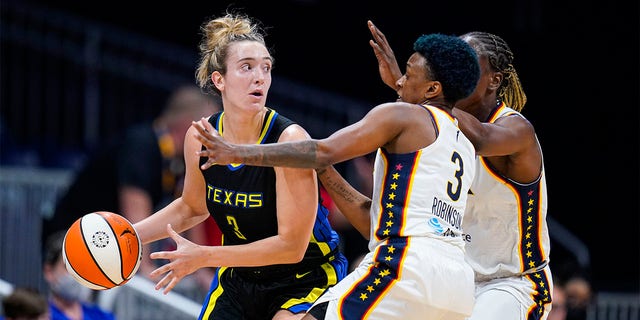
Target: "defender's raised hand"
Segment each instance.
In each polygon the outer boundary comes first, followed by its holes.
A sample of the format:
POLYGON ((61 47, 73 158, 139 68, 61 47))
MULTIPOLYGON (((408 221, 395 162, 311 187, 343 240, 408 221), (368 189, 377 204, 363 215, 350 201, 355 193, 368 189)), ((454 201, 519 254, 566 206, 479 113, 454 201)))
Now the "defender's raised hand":
POLYGON ((394 90, 397 90, 396 81, 402 77, 402 73, 394 54, 384 34, 370 21, 367 21, 368 27, 373 37, 369 42, 370 45, 373 49, 378 62, 380 75, 383 82, 394 90))

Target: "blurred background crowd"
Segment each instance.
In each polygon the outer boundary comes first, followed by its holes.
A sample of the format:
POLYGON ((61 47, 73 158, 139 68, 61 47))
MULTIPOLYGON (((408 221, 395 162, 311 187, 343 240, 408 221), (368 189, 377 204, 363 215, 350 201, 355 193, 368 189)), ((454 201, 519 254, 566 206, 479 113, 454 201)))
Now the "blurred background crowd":
MULTIPOLYGON (((181 160, 179 138, 182 131, 174 113, 178 91, 193 89, 200 23, 232 6, 263 21, 276 61, 268 105, 302 124, 315 137, 323 137, 361 117, 372 105, 397 98, 378 78, 377 62, 371 51, 366 23, 369 18, 387 34, 400 62, 411 53, 410 40, 420 34, 436 32, 459 34, 474 30, 494 32, 509 42, 528 100, 523 112, 535 126, 544 151, 549 193, 549 215, 552 241, 551 262, 559 292, 556 311, 567 305, 567 319, 586 319, 587 305, 594 304, 598 294, 637 294, 640 290, 639 129, 640 68, 638 2, 617 0, 593 4, 572 4, 546 0, 527 0, 459 3, 403 1, 377 6, 370 2, 351 3, 317 0, 269 1, 136 3, 132 2, 6 1, 0 3, 0 277, 16 286, 34 287, 44 293, 48 287, 42 274, 43 257, 19 255, 25 250, 44 250, 47 237, 106 198, 112 211, 124 213, 129 210, 117 188, 127 185, 147 200, 147 212, 163 204, 180 189, 181 160), (132 163, 120 158, 127 142, 141 142, 134 155, 148 160, 148 176, 127 176, 132 163), (158 141, 173 139, 171 151, 158 141), (53 218, 65 214, 66 221, 53 218)), ((353 261, 366 249, 366 243, 343 219, 335 208, 331 219, 344 238, 343 249, 353 261)), ((364 193, 370 192, 370 156, 340 164, 338 168, 364 193)), ((208 279, 205 273, 186 285, 182 292, 197 298, 208 279)), ((199 242, 217 243, 215 225, 189 235, 199 242)), ((187 119, 220 107, 217 100, 209 96, 203 109, 181 113, 187 119)), ((187 104, 194 105, 200 98, 193 94, 187 104)))

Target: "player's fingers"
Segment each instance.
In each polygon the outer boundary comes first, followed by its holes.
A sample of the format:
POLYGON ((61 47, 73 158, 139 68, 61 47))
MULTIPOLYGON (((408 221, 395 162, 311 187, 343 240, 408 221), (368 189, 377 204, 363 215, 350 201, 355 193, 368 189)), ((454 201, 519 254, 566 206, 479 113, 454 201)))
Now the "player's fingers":
POLYGON ((159 282, 158 282, 155 288, 158 290, 164 288, 163 290, 163 294, 168 294, 179 282, 182 278, 183 277, 178 277, 175 272, 171 271, 159 282))
POLYGON ((192 122, 192 123, 197 130, 204 138, 208 138, 211 139, 211 138, 219 136, 216 131, 211 124, 205 119, 207 118, 202 118, 200 121, 196 122, 192 122))
POLYGON ((199 133, 203 134, 206 132, 206 128, 203 124, 202 118, 201 120, 197 121, 192 121, 192 126, 194 126, 199 133))
POLYGON ((178 241, 181 239, 180 235, 172 228, 171 224, 167 224, 167 226, 166 228, 169 235, 173 240, 178 241))
POLYGON ((214 130, 214 129, 212 125, 206 118, 202 118, 201 121, 202 126, 203 124, 204 129, 206 132, 210 132, 214 134, 218 133, 214 130))
MULTIPOLYGON (((206 149, 205 151, 210 149, 214 149, 215 146, 214 137, 210 135, 207 136, 200 133, 196 133, 193 135, 206 149)), ((201 155, 199 156, 205 156, 203 155, 199 154, 201 155)))
POLYGON ((149 258, 154 259, 164 259, 164 255, 163 252, 159 252, 161 251, 157 252, 153 252, 149 254, 149 258))
MULTIPOLYGON (((193 136, 199 142, 206 148, 210 148, 211 146, 210 142, 200 134, 198 133, 194 133, 193 136)), ((198 154, 198 152, 195 153, 198 154)), ((201 154, 200 156, 202 156, 201 154)))
POLYGON ((155 290, 159 290, 166 287, 167 283, 169 283, 171 272, 167 273, 160 281, 159 280, 155 286, 155 290))
POLYGON ((199 167, 203 170, 205 170, 212 166, 216 164, 215 160, 211 158, 211 152, 207 150, 206 150, 196 153, 201 157, 208 157, 207 161, 202 165, 199 167))
POLYGON ((377 42, 386 42, 386 38, 384 34, 372 23, 371 22, 370 28, 372 35, 376 41, 377 42))
POLYGON ((369 40, 370 47, 371 46, 374 50, 377 56, 377 52, 381 51, 380 50, 380 48, 378 44, 373 40, 369 40))
POLYGON ((211 138, 212 136, 206 126, 202 126, 204 125, 200 122, 192 121, 192 126, 196 129, 197 133, 194 133, 194 137, 200 141, 201 142, 208 142, 211 138))
MULTIPOLYGON (((150 278, 151 277, 155 277, 159 275, 171 272, 171 268, 170 263, 168 263, 155 269, 149 273, 150 278)), ((159 259, 168 259, 166 258, 156 258, 159 259)))
POLYGON ((205 170, 209 168, 215 164, 215 163, 216 162, 211 159, 210 159, 200 167, 204 170, 205 170))
POLYGON ((178 284, 179 280, 179 279, 175 277, 171 277, 171 279, 169 283, 165 288, 163 291, 163 294, 167 294, 178 284))
POLYGON ((170 260, 174 259, 176 255, 175 252, 176 251, 158 251, 150 253, 149 257, 152 259, 163 259, 170 260))
POLYGON ((193 134, 193 138, 194 137, 205 146, 210 145, 210 142, 205 135, 207 133, 201 130, 203 130, 201 126, 195 125, 194 127, 196 128, 198 132, 193 134))

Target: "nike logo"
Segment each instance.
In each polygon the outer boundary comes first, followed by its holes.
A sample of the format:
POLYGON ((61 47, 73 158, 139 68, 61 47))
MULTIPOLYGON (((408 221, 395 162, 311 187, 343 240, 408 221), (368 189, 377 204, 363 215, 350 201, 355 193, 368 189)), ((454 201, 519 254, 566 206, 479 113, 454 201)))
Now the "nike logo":
POLYGON ((296 273, 295 277, 297 278, 295 279, 299 279, 305 276, 311 272, 311 271, 307 272, 302 274, 296 273))

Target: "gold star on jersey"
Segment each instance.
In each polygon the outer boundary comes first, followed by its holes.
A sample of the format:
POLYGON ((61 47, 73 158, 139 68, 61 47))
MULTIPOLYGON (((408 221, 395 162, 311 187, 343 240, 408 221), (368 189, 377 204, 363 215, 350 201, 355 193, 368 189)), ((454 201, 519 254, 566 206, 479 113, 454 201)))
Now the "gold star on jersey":
POLYGON ((374 262, 368 273, 363 276, 360 281, 356 282, 340 302, 339 308, 343 319, 363 319, 368 312, 394 283, 399 277, 403 259, 410 243, 410 238, 399 236, 405 221, 404 217, 409 188, 413 180, 412 175, 416 165, 417 153, 386 155, 396 161, 394 165, 389 165, 389 172, 385 175, 381 200, 379 204, 371 204, 381 206, 383 212, 377 225, 376 236, 381 239, 387 239, 385 244, 378 246, 375 253, 374 262))

